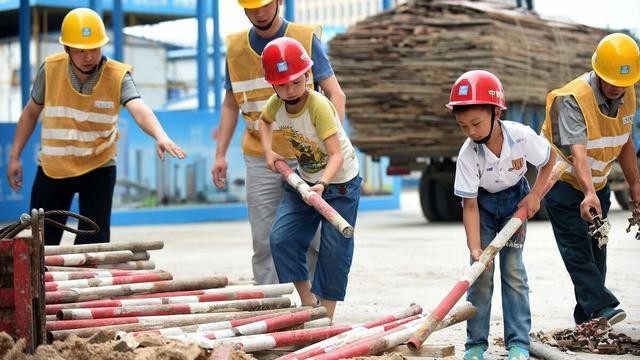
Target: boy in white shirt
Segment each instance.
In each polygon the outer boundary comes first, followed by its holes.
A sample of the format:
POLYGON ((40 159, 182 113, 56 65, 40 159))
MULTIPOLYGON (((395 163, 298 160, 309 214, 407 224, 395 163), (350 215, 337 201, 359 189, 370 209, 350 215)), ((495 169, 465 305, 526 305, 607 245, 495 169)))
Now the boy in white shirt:
MULTIPOLYGON (((454 193, 463 198, 463 220, 472 263, 478 260, 483 250, 493 239, 520 206, 526 206, 529 219, 539 210, 542 190, 549 178, 555 161, 555 155, 548 142, 529 127, 515 122, 499 120, 502 110, 506 109, 503 88, 498 78, 490 72, 479 70, 465 72, 458 78, 453 86, 447 107, 451 109, 462 131, 468 138, 461 148, 457 159, 454 193), (531 191, 525 177, 527 162, 539 168, 539 173, 531 191)), ((523 360, 529 357, 529 334, 531 323, 526 270, 522 261, 522 254, 526 231, 526 222, 521 228, 507 243, 499 255, 504 323, 504 343, 509 352, 509 360, 523 360)), ((466 299, 478 308, 478 315, 467 321, 467 339, 464 359, 482 360, 488 345, 489 327, 494 268, 493 263, 470 287, 466 299)))
MULTIPOLYGON (((262 59, 266 81, 272 85, 276 93, 268 101, 262 113, 259 129, 267 166, 275 172, 274 161, 284 158, 272 150, 272 141, 288 141, 292 146, 298 163, 297 172, 304 181, 348 222, 355 227, 362 180, 359 175, 359 167, 354 148, 347 137, 335 108, 327 98, 306 86, 312 62, 302 45, 293 38, 283 37, 271 41, 263 50, 262 59), (276 138, 272 132, 277 129, 281 136, 276 138)), ((346 238, 316 211, 313 207, 309 206, 293 188, 285 184, 284 194, 277 210, 270 237, 271 250, 280 283, 293 282, 303 305, 316 305, 319 301, 326 308, 328 317, 333 317, 337 301, 344 300, 353 251, 353 238, 346 238), (313 283, 309 281, 306 254, 314 234, 321 222, 321 241, 313 283)))

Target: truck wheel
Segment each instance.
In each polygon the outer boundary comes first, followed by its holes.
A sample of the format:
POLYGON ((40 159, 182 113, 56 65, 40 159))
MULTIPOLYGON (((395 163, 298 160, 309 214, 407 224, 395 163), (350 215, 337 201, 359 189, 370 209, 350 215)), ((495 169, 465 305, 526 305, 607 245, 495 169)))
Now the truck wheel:
POLYGON ((423 173, 420 180, 419 189, 420 203, 423 214, 426 219, 431 222, 442 220, 437 216, 435 209, 434 192, 435 185, 435 181, 432 177, 427 176, 423 173))
POLYGON ((461 199, 453 194, 453 185, 450 181, 439 179, 436 180, 434 189, 435 193, 436 211, 442 221, 460 221, 462 218, 462 212, 461 199))
POLYGON ((617 190, 619 191, 614 191, 614 195, 617 201, 623 210, 629 210, 629 203, 630 195, 628 190, 617 190))

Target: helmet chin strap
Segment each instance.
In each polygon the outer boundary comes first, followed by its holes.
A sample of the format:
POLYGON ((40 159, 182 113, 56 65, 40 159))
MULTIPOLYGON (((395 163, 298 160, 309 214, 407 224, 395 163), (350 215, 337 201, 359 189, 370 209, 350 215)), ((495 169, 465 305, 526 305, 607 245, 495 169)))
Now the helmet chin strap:
POLYGON ((273 16, 271 20, 267 25, 263 26, 259 26, 255 24, 252 21, 252 25, 256 27, 258 29, 262 31, 266 31, 270 29, 275 21, 278 15, 278 7, 276 4, 276 9, 273 16))
POLYGON ((490 138, 491 137, 494 126, 495 120, 495 107, 492 107, 491 112, 491 124, 489 133, 483 138, 479 140, 472 140, 477 144, 486 144, 490 138))

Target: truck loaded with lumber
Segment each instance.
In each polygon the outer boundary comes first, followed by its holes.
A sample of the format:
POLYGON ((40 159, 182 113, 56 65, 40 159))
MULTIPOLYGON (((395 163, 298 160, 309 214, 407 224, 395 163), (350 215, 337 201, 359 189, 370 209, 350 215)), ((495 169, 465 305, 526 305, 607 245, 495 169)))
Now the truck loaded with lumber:
MULTIPOLYGON (((375 158, 389 157, 388 175, 402 175, 417 171, 421 172, 419 191, 422 210, 429 221, 449 221, 461 219, 460 201, 453 193, 456 155, 465 138, 451 114, 445 107, 453 83, 462 72, 474 69, 485 69, 497 75, 503 83, 508 109, 502 118, 527 124, 539 132, 545 116, 544 108, 547 93, 591 69, 591 57, 596 46, 608 31, 578 24, 546 20, 534 15, 523 13, 503 3, 474 1, 410 0, 393 8, 360 21, 330 41, 330 52, 333 66, 339 81, 347 96, 347 113, 351 129, 352 142, 363 152, 375 158)), ((623 206, 627 205, 624 180, 620 171, 612 171, 610 184, 623 206)))

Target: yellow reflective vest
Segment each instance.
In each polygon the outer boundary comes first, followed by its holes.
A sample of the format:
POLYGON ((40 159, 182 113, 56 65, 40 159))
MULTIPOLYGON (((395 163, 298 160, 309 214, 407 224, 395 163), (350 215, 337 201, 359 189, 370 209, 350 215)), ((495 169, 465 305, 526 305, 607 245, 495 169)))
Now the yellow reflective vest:
MULTIPOLYGON (((245 130, 242 140, 242 149, 244 154, 252 156, 264 156, 259 134, 259 116, 269 97, 275 93, 272 86, 265 81, 261 59, 261 55, 255 52, 251 47, 249 41, 249 30, 232 34, 227 37, 227 65, 233 94, 245 121, 245 130)), ((312 54, 312 42, 314 34, 320 38, 320 27, 314 27, 293 23, 289 23, 284 35, 298 40, 304 47, 311 58, 312 54)), ((274 151, 287 158, 294 158, 294 152, 290 143, 279 129, 274 126, 272 145, 274 151)), ((308 84, 309 88, 313 88, 313 75, 311 74, 308 84)))
MULTIPOLYGON (((571 154, 563 154, 554 143, 553 134, 553 127, 558 120, 552 113, 552 108, 557 97, 572 95, 576 100, 581 110, 586 124, 587 136, 587 157, 592 176, 592 180, 596 191, 601 189, 607 184, 607 176, 611 169, 613 161, 617 159, 630 134, 636 109, 636 97, 633 85, 627 88, 623 97, 623 102, 620 106, 616 117, 610 117, 602 113, 599 108, 593 91, 587 80, 588 76, 582 75, 561 88, 548 93, 546 104, 546 116, 542 128, 543 135, 548 139, 562 158, 570 164, 572 159, 571 154)), ((565 172, 560 179, 570 184, 575 188, 582 191, 576 176, 571 169, 565 172)))
POLYGON ((45 99, 42 117, 41 146, 39 160, 45 174, 52 178, 67 178, 81 175, 100 167, 116 156, 116 142, 118 138, 117 124, 119 116, 121 97, 121 84, 126 73, 131 71, 133 67, 109 59, 103 64, 101 73, 91 95, 79 93, 72 87, 68 73, 69 54, 59 53, 47 57, 45 61, 45 99))

